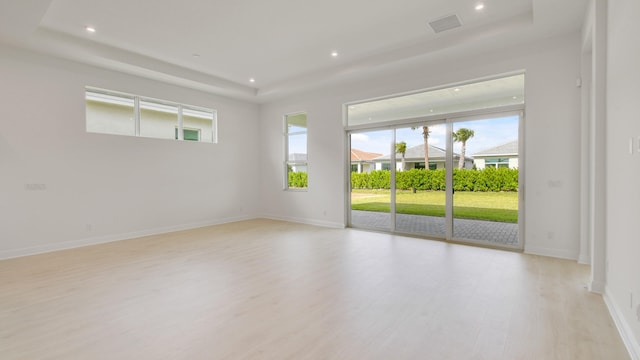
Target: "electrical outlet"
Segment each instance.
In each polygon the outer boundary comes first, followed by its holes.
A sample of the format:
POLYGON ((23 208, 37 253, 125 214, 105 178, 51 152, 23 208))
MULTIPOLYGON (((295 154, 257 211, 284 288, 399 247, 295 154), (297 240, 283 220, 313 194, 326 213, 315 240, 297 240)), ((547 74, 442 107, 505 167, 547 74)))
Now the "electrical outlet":
POLYGON ((46 190, 46 184, 38 183, 29 183, 25 184, 25 190, 30 191, 42 191, 46 190))

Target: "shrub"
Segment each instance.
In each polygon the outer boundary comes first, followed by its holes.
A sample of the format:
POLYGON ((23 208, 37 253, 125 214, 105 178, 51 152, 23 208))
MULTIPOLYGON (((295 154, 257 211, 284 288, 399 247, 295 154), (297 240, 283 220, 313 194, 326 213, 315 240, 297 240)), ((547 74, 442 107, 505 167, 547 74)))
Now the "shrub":
POLYGON ((390 189, 390 170, 376 170, 372 171, 368 174, 369 176, 368 189, 390 189))
POLYGON ((308 187, 308 176, 306 172, 288 172, 288 186, 294 188, 304 188, 308 187))
POLYGON ((353 189, 364 189, 368 188, 368 177, 369 179, 368 173, 361 173, 351 172, 351 185, 353 189))
POLYGON ((458 169, 454 169, 453 177, 454 179, 454 191, 474 191, 476 182, 477 182, 481 172, 476 170, 458 169))
MULTIPOLYGON (((518 169, 498 168, 486 168, 482 170, 466 169, 453 169, 454 191, 518 191, 518 169)), ((446 189, 446 169, 440 169, 432 170, 417 169, 396 172, 396 189, 406 190, 410 189, 442 191, 446 189)), ((377 170, 369 173, 351 173, 351 184, 353 189, 390 189, 390 170, 377 170)))

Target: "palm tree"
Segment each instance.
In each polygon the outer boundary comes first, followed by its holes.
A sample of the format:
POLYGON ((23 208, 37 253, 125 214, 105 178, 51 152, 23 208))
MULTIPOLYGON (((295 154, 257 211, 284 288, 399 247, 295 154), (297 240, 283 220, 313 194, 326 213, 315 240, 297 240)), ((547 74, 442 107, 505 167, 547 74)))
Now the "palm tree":
POLYGON ((405 164, 405 155, 407 147, 407 145, 405 141, 403 141, 395 144, 396 148, 396 153, 402 154, 401 155, 401 170, 405 170, 406 169, 405 164))
POLYGON ((474 136, 474 131, 466 128, 461 128, 457 131, 452 133, 453 140, 457 142, 461 142, 461 152, 458 167, 461 170, 464 166, 465 161, 466 145, 467 141, 474 136))
MULTIPOLYGON (((429 170, 429 164, 428 147, 429 149, 428 140, 430 132, 429 127, 425 125, 422 126, 422 131, 424 142, 424 154, 425 166, 425 170, 429 170)), ((418 128, 419 127, 411 127, 412 130, 414 130, 418 128)))

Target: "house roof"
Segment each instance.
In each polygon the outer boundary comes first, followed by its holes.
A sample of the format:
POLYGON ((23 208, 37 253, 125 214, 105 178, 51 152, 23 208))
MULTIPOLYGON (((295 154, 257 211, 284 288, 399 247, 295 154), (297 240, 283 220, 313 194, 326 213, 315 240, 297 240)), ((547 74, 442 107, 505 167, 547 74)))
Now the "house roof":
POLYGON ((473 154, 473 157, 501 156, 514 155, 518 156, 518 140, 514 140, 509 142, 501 144, 497 146, 486 149, 473 154))
POLYGON ((351 161, 367 161, 382 156, 382 154, 378 153, 367 152, 357 149, 352 148, 351 151, 351 161))
MULTIPOLYGON (((405 161, 417 161, 424 160, 424 146, 425 145, 421 144, 408 148, 405 153, 405 161)), ((436 161, 437 160, 441 161, 445 159, 446 153, 444 149, 431 145, 429 145, 428 155, 430 160, 436 161)), ((381 156, 375 159, 375 161, 380 161, 389 160, 390 158, 388 153, 387 155, 381 156)), ((459 154, 454 152, 454 158, 459 158, 459 154)), ((401 159, 400 154, 396 154, 396 159, 401 159)))

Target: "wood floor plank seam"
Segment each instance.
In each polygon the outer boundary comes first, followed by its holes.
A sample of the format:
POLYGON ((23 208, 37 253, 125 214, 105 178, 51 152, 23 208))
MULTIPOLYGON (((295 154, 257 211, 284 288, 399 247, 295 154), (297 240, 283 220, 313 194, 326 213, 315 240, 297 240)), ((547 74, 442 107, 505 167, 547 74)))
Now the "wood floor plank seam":
POLYGON ((584 289, 590 269, 573 261, 352 229, 336 229, 265 219, 256 219, 0 261, 0 359, 8 359, 401 359, 630 359, 602 297, 584 289))

